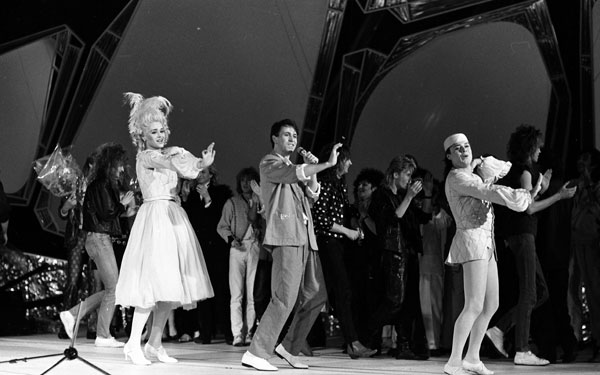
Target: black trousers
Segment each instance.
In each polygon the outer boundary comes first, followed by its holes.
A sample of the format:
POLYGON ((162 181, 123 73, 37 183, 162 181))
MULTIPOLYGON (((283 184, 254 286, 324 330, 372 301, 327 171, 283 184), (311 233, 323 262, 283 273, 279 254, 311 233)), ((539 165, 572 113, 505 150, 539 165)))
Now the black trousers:
POLYGON ((371 334, 371 347, 375 348, 380 347, 381 338, 379 334, 381 327, 388 324, 393 324, 396 329, 399 343, 409 343, 411 348, 416 352, 423 352, 427 350, 424 325, 420 306, 419 285, 419 274, 418 259, 416 255, 384 251, 382 255, 382 268, 384 280, 384 296, 369 321, 369 330, 371 334))
POLYGON ((545 271, 545 276, 550 298, 548 303, 544 304, 533 313, 532 326, 532 335, 538 344, 541 356, 553 362, 557 359, 556 350, 559 345, 564 353, 567 357, 575 352, 577 348, 577 340, 570 322, 570 318, 566 302, 568 291, 568 284, 569 272, 568 267, 545 271))
POLYGON ((197 307, 201 338, 203 342, 209 342, 219 331, 223 334, 226 341, 233 341, 233 336, 231 331, 230 314, 229 268, 229 246, 220 239, 208 240, 199 238, 205 259, 209 275, 215 296, 212 298, 199 302, 197 307))
POLYGON ((325 236, 317 236, 317 242, 327 290, 328 296, 334 307, 334 315, 338 318, 340 325, 346 344, 349 344, 359 339, 354 324, 352 301, 352 288, 351 281, 348 274, 347 258, 345 252, 344 244, 341 239, 325 236))

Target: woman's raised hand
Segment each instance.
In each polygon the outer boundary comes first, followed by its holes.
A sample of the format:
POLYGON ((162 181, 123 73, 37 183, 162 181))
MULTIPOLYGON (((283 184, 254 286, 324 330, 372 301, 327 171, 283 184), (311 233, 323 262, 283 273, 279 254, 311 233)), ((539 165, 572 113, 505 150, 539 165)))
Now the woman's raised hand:
POLYGON ((423 184, 422 180, 418 179, 413 182, 409 187, 407 191, 407 194, 411 200, 413 198, 423 189, 423 184))
POLYGON ((64 203, 62 209, 65 212, 71 209, 76 206, 77 202, 76 196, 75 193, 74 193, 69 196, 69 197, 64 203))
POLYGON ((542 185, 544 178, 540 173, 540 175, 536 184, 530 192, 532 199, 535 199, 542 189, 542 185))
POLYGON ((551 180, 552 174, 552 169, 548 169, 543 175, 541 178, 542 182, 541 183, 541 187, 544 191, 548 189, 551 180))
POLYGON ((254 180, 250 180, 250 186, 253 192, 252 201, 254 201, 258 208, 257 214, 262 214, 264 211, 264 204, 262 201, 261 188, 259 184, 254 180))
POLYGON ((563 185, 559 191, 560 198, 563 199, 567 199, 571 198, 575 195, 577 188, 577 186, 572 187, 568 187, 570 183, 571 182, 568 182, 563 185))
POLYGON ((332 147, 332 151, 331 151, 329 160, 328 161, 329 165, 333 167, 334 166, 337 164, 338 155, 339 153, 338 149, 341 147, 342 147, 342 143, 337 143, 332 147))
POLYGON ((425 195, 431 196, 433 192, 434 183, 434 179, 432 174, 430 172, 426 172, 423 178, 422 187, 424 191, 425 195))
POLYGON ((202 151, 202 155, 200 163, 200 168, 204 168, 209 167, 213 163, 215 158, 216 152, 214 149, 214 142, 212 142, 206 149, 202 151))
POLYGON ((250 186, 254 194, 255 194, 259 197, 261 197, 261 188, 259 184, 254 180, 251 180, 250 182, 250 186))
POLYGON ((120 200, 120 203, 125 206, 129 205, 134 199, 134 195, 133 191, 127 191, 122 197, 120 200))

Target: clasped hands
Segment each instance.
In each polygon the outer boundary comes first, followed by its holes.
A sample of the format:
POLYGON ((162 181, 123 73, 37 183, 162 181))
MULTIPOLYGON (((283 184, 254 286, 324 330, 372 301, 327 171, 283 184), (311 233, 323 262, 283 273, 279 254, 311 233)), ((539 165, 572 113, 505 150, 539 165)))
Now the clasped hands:
POLYGON ((423 190, 424 190, 425 195, 431 197, 433 189, 433 175, 429 172, 427 172, 422 179, 418 178, 411 182, 407 190, 407 196, 411 199, 413 198, 423 190))

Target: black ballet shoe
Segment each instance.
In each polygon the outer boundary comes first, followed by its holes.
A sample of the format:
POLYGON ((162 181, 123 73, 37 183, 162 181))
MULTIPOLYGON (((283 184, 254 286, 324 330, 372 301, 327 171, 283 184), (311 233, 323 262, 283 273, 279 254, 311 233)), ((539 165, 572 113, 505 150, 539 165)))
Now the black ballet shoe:
POLYGON ((351 344, 347 345, 347 353, 351 359, 366 358, 371 357, 377 353, 377 350, 368 348, 363 345, 358 341, 356 341, 351 344))
POLYGON ((600 348, 596 340, 594 339, 592 339, 592 353, 590 359, 589 358, 588 362, 595 362, 598 357, 599 350, 600 348))

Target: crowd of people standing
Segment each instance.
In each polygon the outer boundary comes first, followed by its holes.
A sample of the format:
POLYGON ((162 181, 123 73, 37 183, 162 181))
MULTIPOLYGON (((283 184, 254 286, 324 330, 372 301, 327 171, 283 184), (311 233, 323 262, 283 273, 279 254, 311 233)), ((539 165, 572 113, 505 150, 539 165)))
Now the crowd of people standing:
POLYGON ((322 328, 317 318, 322 311, 329 311, 339 322, 344 352, 354 359, 386 354, 383 338, 390 326, 396 337, 387 354, 403 360, 426 360, 431 356, 450 355, 443 371, 451 375, 465 373, 492 374, 479 358, 483 342, 506 358, 513 354, 515 365, 545 365, 556 360, 557 346, 562 348, 562 362, 571 362, 577 354, 577 338, 565 307, 571 285, 583 280, 591 316, 593 340, 599 339, 599 303, 600 153, 594 150, 582 154, 578 164, 579 179, 565 182, 556 163, 544 165, 540 157, 544 137, 537 128, 522 124, 510 137, 507 162, 493 156, 474 157, 467 136, 458 132, 445 139, 446 173, 438 180, 409 153, 392 158, 386 169, 365 168, 355 177, 352 203, 345 178, 353 162, 349 144, 328 144, 318 156, 306 151, 295 164, 299 127, 288 118, 272 124, 270 135, 272 149, 256 167, 245 166, 237 173, 235 190, 218 182, 213 143, 197 157, 181 147, 166 147, 170 132, 167 119, 172 107, 167 98, 125 94, 130 105, 129 132, 136 147, 136 176, 140 191, 133 192, 124 179, 127 160, 123 146, 110 143, 99 146, 86 161, 85 183, 61 205, 61 215, 68 220, 69 235, 64 237, 70 269, 61 318, 66 336, 72 337, 76 319, 98 309, 95 345, 123 348, 126 357, 138 365, 149 365, 154 358, 167 363, 177 362, 162 346, 163 339, 210 344, 220 335, 230 345, 248 347, 240 362, 257 370, 276 371, 268 359, 276 354, 295 368, 309 368, 298 356, 312 353, 307 342, 310 330, 322 328), (565 231, 572 239, 553 253, 571 268, 544 268, 541 244, 547 223, 566 218, 560 212, 573 217, 565 231), (518 297, 514 306, 501 306, 502 257, 511 252, 518 280, 518 297), (92 260, 103 288, 79 303, 76 296, 85 252, 92 260), (544 324, 558 324, 561 333, 551 341, 538 339, 544 332, 531 324, 531 314, 548 300, 562 308, 546 310, 544 324), (116 306, 133 311, 127 344, 116 340, 110 326, 116 306), (116 254, 112 244, 126 235, 124 254, 116 254), (514 328, 514 345, 509 343, 507 332, 514 328))

